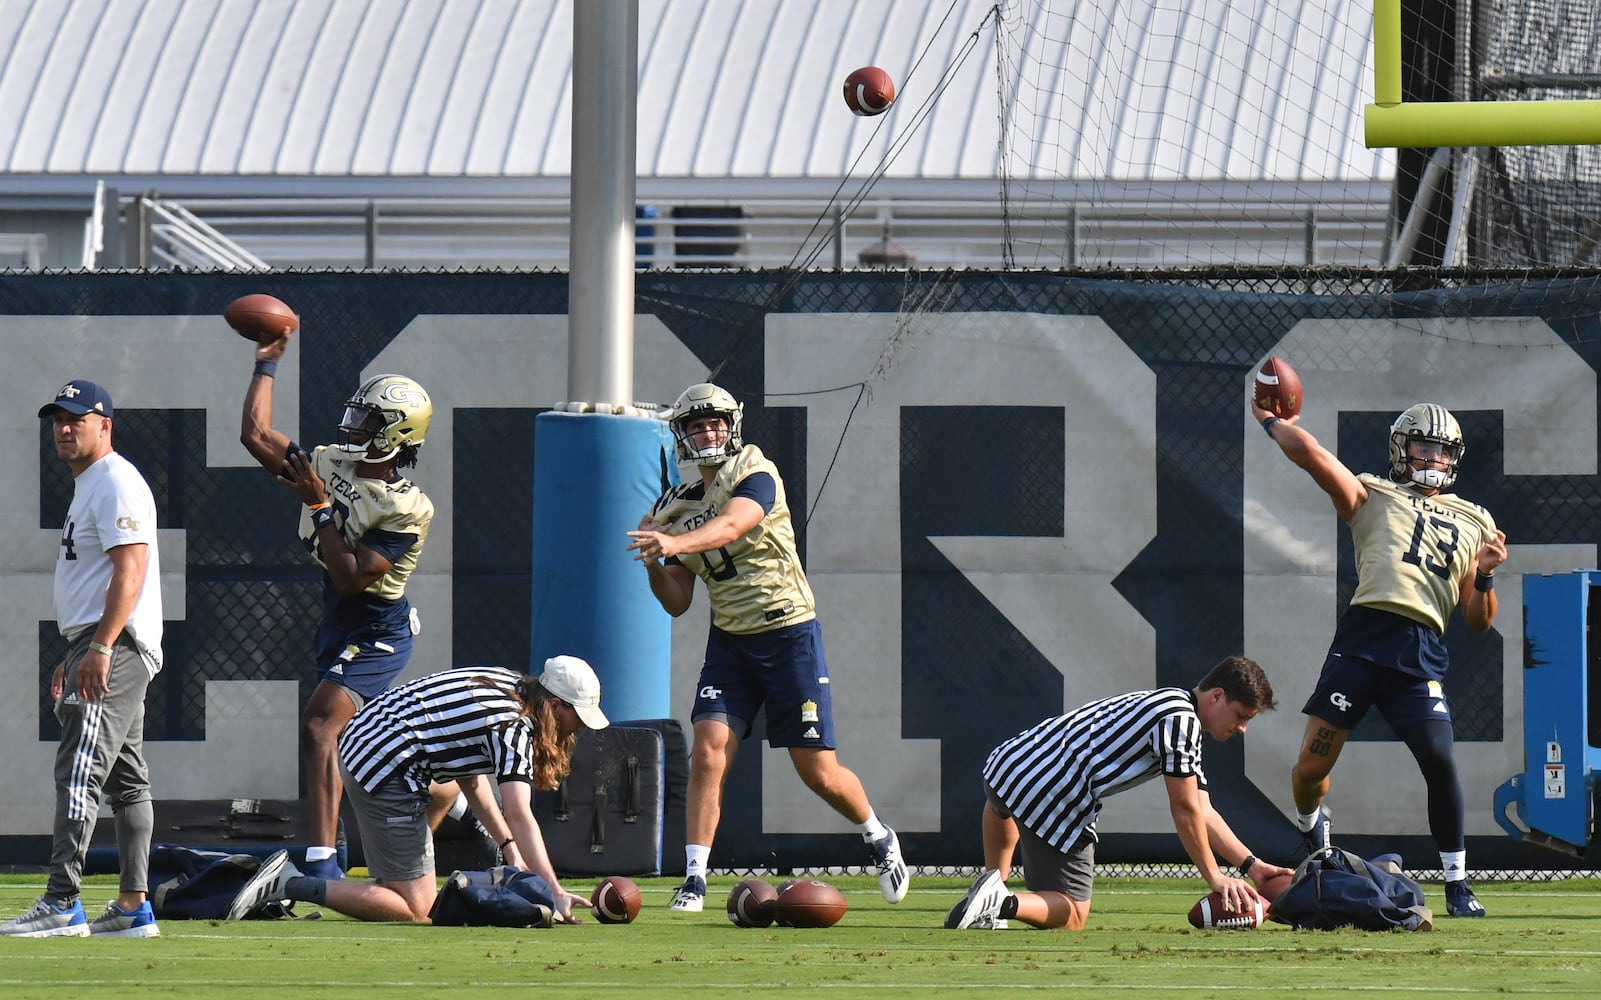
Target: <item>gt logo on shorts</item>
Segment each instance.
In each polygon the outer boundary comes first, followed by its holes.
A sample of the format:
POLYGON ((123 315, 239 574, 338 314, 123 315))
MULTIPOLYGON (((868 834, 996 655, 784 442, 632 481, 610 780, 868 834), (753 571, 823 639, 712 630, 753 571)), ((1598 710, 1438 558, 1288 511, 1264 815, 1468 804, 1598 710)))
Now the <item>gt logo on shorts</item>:
POLYGON ((1333 692, 1329 698, 1330 702, 1338 709, 1342 711, 1347 711, 1352 707, 1352 703, 1349 698, 1342 693, 1338 692, 1333 692))
POLYGON ((715 700, 721 697, 722 690, 712 685, 707 685, 702 687, 698 693, 698 698, 709 700, 715 700))

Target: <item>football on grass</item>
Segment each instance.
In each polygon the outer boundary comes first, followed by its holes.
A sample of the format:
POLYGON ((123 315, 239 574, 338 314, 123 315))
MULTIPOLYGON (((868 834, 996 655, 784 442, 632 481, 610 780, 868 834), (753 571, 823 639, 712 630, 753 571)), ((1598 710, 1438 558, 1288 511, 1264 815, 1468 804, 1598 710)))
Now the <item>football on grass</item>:
POLYGON ((753 878, 741 881, 731 890, 727 900, 727 913, 729 921, 737 926, 762 928, 770 926, 776 920, 775 908, 778 892, 764 880, 753 878))
POLYGON ((1246 910, 1225 910, 1222 894, 1214 891, 1198 900, 1189 911, 1188 920, 1193 927, 1207 929, 1245 930, 1260 927, 1265 918, 1264 907, 1260 901, 1253 901, 1246 910))
POLYGON ((592 911, 598 921, 604 923, 630 923, 637 917, 641 906, 641 894, 634 882, 624 876, 608 876, 597 884, 591 895, 592 911))
POLYGON ((1276 357, 1269 357, 1255 375, 1254 398, 1257 406, 1281 418, 1289 418, 1299 414, 1302 404, 1302 387, 1300 378, 1288 363, 1276 357))
POLYGON ((1258 888, 1258 892, 1271 904, 1287 889, 1293 880, 1293 875, 1278 875, 1266 879, 1258 888))
POLYGON ((801 928, 823 928, 833 926, 844 916, 847 906, 845 898, 838 889, 827 883, 816 880, 795 881, 778 894, 775 906, 776 921, 779 926, 801 928))
POLYGON ((287 304, 270 295, 258 293, 243 296, 229 304, 223 314, 227 324, 241 336, 258 343, 273 338, 283 329, 296 330, 299 325, 299 318, 287 304))

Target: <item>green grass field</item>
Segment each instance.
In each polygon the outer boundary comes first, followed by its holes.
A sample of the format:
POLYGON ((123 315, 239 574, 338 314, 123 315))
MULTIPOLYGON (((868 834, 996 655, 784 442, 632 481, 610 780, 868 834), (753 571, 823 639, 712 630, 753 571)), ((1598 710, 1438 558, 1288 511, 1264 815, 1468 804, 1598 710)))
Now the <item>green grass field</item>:
MULTIPOLYGON (((1189 928, 1184 914, 1203 890, 1198 880, 1100 879, 1089 932, 1032 931, 948 932, 940 927, 944 912, 965 889, 965 880, 915 879, 908 900, 895 908, 884 903, 868 877, 830 878, 845 891, 851 908, 840 924, 828 930, 738 929, 726 922, 722 902, 736 878, 714 878, 705 914, 670 914, 664 909, 676 880, 640 880, 646 904, 633 925, 583 925, 533 930, 362 924, 328 912, 319 919, 269 922, 165 921, 158 940, 0 939, 0 997, 115 997, 163 993, 183 997, 431 996, 544 995, 599 996, 721 995, 923 997, 933 994, 978 996, 997 989, 1086 995, 1095 990, 1191 997, 1306 993, 1429 996, 1520 995, 1594 997, 1601 993, 1601 879, 1542 883, 1478 883, 1477 891, 1491 915, 1482 921, 1439 918, 1433 933, 1297 932, 1274 924, 1254 932, 1204 932, 1189 928)), ((25 909, 42 888, 43 876, 0 876, 0 919, 25 909)), ((92 877, 83 897, 92 916, 113 893, 114 878, 92 877)), ((1431 906, 1444 910, 1438 884, 1425 886, 1431 906)))

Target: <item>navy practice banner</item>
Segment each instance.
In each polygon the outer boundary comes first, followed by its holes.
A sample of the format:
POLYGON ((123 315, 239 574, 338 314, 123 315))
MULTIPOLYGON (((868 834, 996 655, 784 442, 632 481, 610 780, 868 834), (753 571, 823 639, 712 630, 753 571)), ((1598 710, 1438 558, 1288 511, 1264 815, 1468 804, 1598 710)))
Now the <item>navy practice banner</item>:
MULTIPOLYGON (((1468 439, 1458 491, 1489 508, 1510 539, 1497 631, 1475 637, 1454 621, 1449 682, 1475 867, 1572 863, 1506 839, 1489 815, 1493 788, 1523 769, 1521 575, 1595 566, 1601 531, 1596 372, 1601 353, 1601 278, 1455 279, 1450 288, 1398 291, 1384 276, 1315 274, 1203 279, 899 272, 863 274, 640 274, 637 293, 635 398, 665 402, 709 372, 747 404, 746 432, 782 469, 824 628, 841 749, 917 865, 979 863, 980 765, 993 744, 1048 715, 1118 690, 1193 683, 1220 656, 1243 651, 1268 669, 1283 706, 1252 724, 1247 740, 1207 748, 1214 800, 1259 854, 1290 858, 1288 771, 1302 733, 1300 712, 1353 581, 1349 540, 1327 499, 1251 423, 1244 402, 1253 369, 1270 353, 1287 358, 1304 378, 1307 427, 1357 471, 1384 471, 1388 422, 1406 405, 1428 399, 1453 409, 1468 439)), ((438 515, 410 592, 424 623, 407 676, 466 662, 529 666, 534 417, 567 396, 567 276, 554 274, 316 274, 265 275, 8 275, 0 280, 0 395, 11 409, 0 520, 0 641, 11 654, 0 694, 0 845, 49 834, 55 731, 44 683, 62 648, 54 629, 50 578, 71 483, 34 411, 71 376, 103 382, 117 400, 116 444, 150 479, 161 513, 168 666, 150 690, 147 751, 160 798, 297 797, 296 715, 308 689, 319 576, 295 538, 296 502, 252 462, 236 439, 252 349, 219 319, 227 301, 258 290, 286 299, 304 319, 277 381, 277 426, 306 445, 332 440, 342 403, 364 374, 398 370, 425 384, 436 409, 416 474, 438 515)), ((784 755, 749 741, 728 783, 715 866, 762 867, 863 863, 858 837, 800 784, 784 755)), ((1343 841, 1403 849, 1409 867, 1435 867, 1416 766, 1379 720, 1370 718, 1344 753, 1330 799, 1343 841)), ((1113 799, 1103 816, 1101 860, 1181 858, 1160 781, 1113 799)), ((708 622, 704 592, 673 625, 672 708, 685 725, 708 622)), ((596 559, 626 559, 624 538, 596 559)))

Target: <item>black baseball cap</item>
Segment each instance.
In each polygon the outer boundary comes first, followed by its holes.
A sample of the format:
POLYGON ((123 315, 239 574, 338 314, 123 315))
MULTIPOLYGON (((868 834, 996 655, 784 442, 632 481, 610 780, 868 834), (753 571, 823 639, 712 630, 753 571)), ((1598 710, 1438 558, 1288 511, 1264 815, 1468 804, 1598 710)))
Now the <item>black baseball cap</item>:
POLYGON ((56 408, 77 415, 93 412, 108 418, 114 418, 114 409, 110 394, 97 384, 85 379, 75 379, 60 387, 54 400, 41 407, 38 413, 39 418, 49 417, 56 408))

